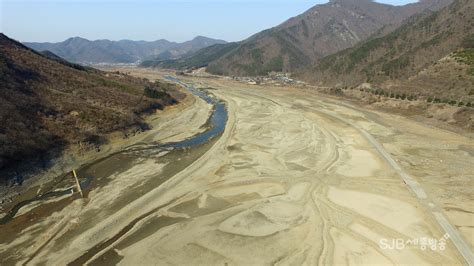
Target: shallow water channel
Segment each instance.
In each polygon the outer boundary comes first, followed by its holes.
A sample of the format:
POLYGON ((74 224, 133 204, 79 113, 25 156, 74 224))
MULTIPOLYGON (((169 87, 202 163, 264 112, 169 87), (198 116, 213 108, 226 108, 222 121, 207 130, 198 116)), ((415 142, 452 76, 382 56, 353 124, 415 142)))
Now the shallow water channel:
MULTIPOLYGON (((79 176, 83 177, 80 183, 83 190, 87 189, 92 185, 93 181, 101 176, 104 177, 122 169, 119 167, 114 167, 120 164, 124 169, 135 161, 137 155, 131 155, 131 153, 136 154, 142 152, 146 152, 148 156, 166 151, 190 150, 208 142, 223 133, 228 119, 228 113, 225 103, 202 90, 196 88, 192 85, 183 83, 179 79, 169 76, 165 78, 179 84, 186 88, 194 95, 202 99, 213 106, 212 112, 206 124, 207 128, 204 132, 197 134, 192 137, 179 142, 148 144, 139 144, 131 146, 123 150, 87 164, 78 169, 79 176), (115 161, 114 166, 110 168, 110 163, 103 163, 108 161, 115 161), (97 175, 90 173, 92 172, 97 173, 97 175), (94 172, 89 170, 94 168, 94 172)), ((12 220, 21 208, 38 201, 48 200, 60 197, 65 195, 72 194, 74 187, 69 187, 65 189, 58 189, 37 195, 35 197, 19 202, 12 208, 8 212, 4 217, 0 218, 0 225, 5 224, 12 220)), ((71 173, 65 173, 57 178, 63 180, 71 173)))

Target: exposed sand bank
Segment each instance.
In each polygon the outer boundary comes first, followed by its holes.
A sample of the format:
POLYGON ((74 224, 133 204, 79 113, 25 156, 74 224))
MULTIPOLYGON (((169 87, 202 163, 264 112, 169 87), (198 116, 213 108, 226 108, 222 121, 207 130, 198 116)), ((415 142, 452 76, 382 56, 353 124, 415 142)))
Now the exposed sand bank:
MULTIPOLYGON (((66 264, 70 262, 118 263, 125 265, 150 264, 210 265, 227 264, 243 265, 256 264, 443 264, 448 265, 463 264, 463 259, 449 240, 445 249, 421 250, 416 244, 401 249, 381 248, 381 240, 430 238, 441 239, 445 233, 433 216, 427 202, 440 207, 451 223, 457 226, 465 241, 472 245, 474 188, 472 184, 474 169, 474 145, 472 140, 463 136, 419 124, 397 116, 354 109, 310 93, 295 89, 248 86, 223 80, 203 79, 194 81, 217 89, 211 92, 227 102, 229 117, 226 129, 221 137, 202 150, 197 159, 189 160, 184 168, 156 187, 144 188, 154 180, 164 178, 169 167, 181 164, 196 151, 190 150, 171 160, 165 160, 168 155, 155 157, 145 154, 125 171, 110 174, 107 185, 91 191, 88 199, 68 202, 67 206, 25 226, 21 219, 27 212, 0 229, 13 236, 0 242, 0 252, 5 263, 43 263, 66 264), (428 199, 420 200, 405 184, 397 171, 380 154, 359 129, 368 131, 426 191, 428 199)), ((191 108, 189 113, 170 113, 167 120, 156 121, 158 133, 141 136, 142 141, 175 141, 199 130, 200 126, 191 108)))

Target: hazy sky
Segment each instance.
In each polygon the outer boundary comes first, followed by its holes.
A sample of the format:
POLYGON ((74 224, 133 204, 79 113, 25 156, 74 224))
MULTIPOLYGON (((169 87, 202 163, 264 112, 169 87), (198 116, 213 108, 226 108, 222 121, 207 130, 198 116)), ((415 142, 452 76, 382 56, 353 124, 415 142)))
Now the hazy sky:
MULTIPOLYGON (((89 39, 105 39, 118 40, 122 39, 143 40, 154 40, 163 38, 173 41, 183 41, 191 39, 195 36, 200 35, 232 41, 242 40, 264 29, 278 25, 290 17, 300 14, 314 5, 327 2, 322 0, 171 0, 0 0, 0 31, 11 37, 20 41, 56 42, 61 41, 73 36, 79 36, 89 39)), ((380 2, 398 5, 414 2, 417 0, 378 0, 380 2)))

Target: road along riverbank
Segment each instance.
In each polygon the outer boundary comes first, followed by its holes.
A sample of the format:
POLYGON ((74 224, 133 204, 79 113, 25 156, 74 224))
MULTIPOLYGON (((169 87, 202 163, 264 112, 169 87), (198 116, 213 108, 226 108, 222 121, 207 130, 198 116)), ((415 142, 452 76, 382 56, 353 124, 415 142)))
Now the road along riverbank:
POLYGON ((225 129, 220 136, 198 147, 176 153, 164 151, 160 156, 146 149, 130 154, 138 157, 127 167, 118 171, 103 174, 107 181, 103 186, 90 192, 87 200, 70 202, 67 206, 24 228, 15 238, 0 244, 0 252, 6 252, 10 262, 73 264, 121 264, 128 265, 157 263, 186 265, 207 264, 413 264, 428 265, 435 264, 462 265, 466 261, 426 205, 400 176, 400 172, 377 148, 364 132, 370 135, 397 165, 422 188, 426 196, 455 228, 466 243, 472 245, 471 225, 473 187, 465 185, 472 181, 474 145, 469 138, 413 122, 402 117, 351 108, 340 102, 312 93, 292 88, 250 86, 222 79, 186 79, 199 87, 212 87, 212 94, 226 102, 228 116, 225 129), (37 245, 30 247, 26 245, 36 241, 37 245))

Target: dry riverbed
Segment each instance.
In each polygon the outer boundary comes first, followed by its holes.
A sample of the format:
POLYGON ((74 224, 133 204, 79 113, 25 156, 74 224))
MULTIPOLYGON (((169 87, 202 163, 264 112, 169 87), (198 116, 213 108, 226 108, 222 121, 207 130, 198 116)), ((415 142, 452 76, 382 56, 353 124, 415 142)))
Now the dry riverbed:
MULTIPOLYGON (((87 199, 64 197, 26 208, 7 224, 0 226, 0 264, 125 264, 245 265, 254 264, 464 264, 464 258, 450 238, 442 245, 424 250, 413 242, 402 247, 390 247, 393 240, 440 240, 447 233, 432 214, 438 212, 448 219, 472 253, 474 217, 474 144, 471 138, 423 125, 398 116, 366 111, 298 89, 250 86, 219 79, 193 79, 194 83, 204 87, 213 87, 212 93, 226 102, 229 116, 225 132, 219 138, 189 150, 155 154, 153 150, 131 153, 126 165, 116 162, 117 171, 110 171, 115 162, 106 161, 87 171, 101 177, 101 184, 88 191, 87 199), (394 164, 410 176, 427 197, 421 198, 409 185, 394 164), (388 152, 384 157, 380 149, 388 152)), ((209 114, 207 105, 194 105, 156 121, 156 131, 139 137, 142 143, 178 141, 198 132, 209 114)), ((137 71, 136 75, 153 77, 154 73, 137 71)))

